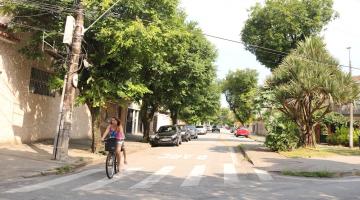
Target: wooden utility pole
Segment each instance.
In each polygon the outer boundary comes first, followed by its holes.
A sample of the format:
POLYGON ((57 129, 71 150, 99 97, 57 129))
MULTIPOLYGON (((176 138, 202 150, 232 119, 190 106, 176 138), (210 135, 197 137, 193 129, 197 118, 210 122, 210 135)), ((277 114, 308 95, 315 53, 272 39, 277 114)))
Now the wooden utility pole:
POLYGON ((65 81, 65 90, 63 102, 61 110, 61 114, 59 126, 57 135, 55 137, 53 156, 54 159, 59 160, 65 160, 68 155, 68 149, 69 141, 72 125, 72 120, 73 108, 75 99, 75 95, 77 84, 77 74, 81 53, 81 49, 84 27, 84 10, 82 4, 80 0, 77 6, 76 13, 75 29, 73 35, 73 36, 68 63, 68 70, 67 75, 65 81))

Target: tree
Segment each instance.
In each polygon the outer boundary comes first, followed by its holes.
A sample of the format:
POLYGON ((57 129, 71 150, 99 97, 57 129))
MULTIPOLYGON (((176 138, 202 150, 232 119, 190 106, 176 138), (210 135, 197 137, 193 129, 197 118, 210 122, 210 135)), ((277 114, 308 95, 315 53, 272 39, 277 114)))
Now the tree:
POLYGON ((281 65, 274 71, 272 77, 267 82, 268 86, 273 90, 275 100, 280 103, 279 110, 285 114, 297 124, 301 133, 301 145, 314 146, 316 142, 313 130, 316 124, 320 122, 327 113, 331 112, 333 105, 338 105, 352 102, 359 95, 359 86, 353 81, 349 75, 345 75, 341 70, 337 62, 326 49, 324 43, 320 37, 311 37, 299 43, 297 49, 293 51, 286 57, 281 65))
MULTIPOLYGON (((151 74, 141 74, 147 69, 160 63, 164 56, 164 50, 157 45, 159 41, 165 45, 161 30, 165 25, 171 27, 171 23, 177 10, 178 0, 140 0, 135 2, 131 1, 122 1, 113 8, 111 13, 96 23, 84 36, 86 51, 82 52, 94 66, 88 70, 79 65, 82 70, 79 84, 80 94, 78 102, 87 104, 91 110, 93 127, 93 143, 92 148, 94 152, 96 146, 95 137, 100 135, 98 114, 100 109, 107 101, 120 102, 138 100, 145 94, 151 93, 143 78, 145 76, 151 76, 151 74)), ((51 0, 45 3, 15 1, 6 1, 1 11, 17 16, 31 16, 29 17, 15 17, 13 21, 17 30, 22 31, 33 26, 40 29, 30 29, 32 36, 31 42, 23 48, 23 52, 33 59, 43 56, 40 47, 42 29, 51 31, 46 39, 60 44, 62 37, 59 33, 63 32, 65 17, 72 12, 72 2, 65 0, 59 1, 51 0), (26 24, 26 29, 17 27, 19 23, 26 24)), ((117 1, 113 0, 106 1, 83 0, 86 12, 86 22, 92 22, 117 1)), ((56 61, 61 65, 67 60, 64 52, 66 48, 62 45, 58 45, 57 51, 60 58, 56 61)), ((58 75, 59 81, 65 72, 61 67, 55 69, 58 75)), ((157 68, 158 72, 162 73, 163 69, 157 68)), ((62 87, 61 81, 58 82, 57 86, 62 87)))
MULTIPOLYGON (((187 106, 198 106, 203 105, 204 110, 197 112, 200 113, 205 113, 210 110, 213 103, 209 98, 215 97, 219 97, 219 91, 215 89, 213 83, 216 77, 214 64, 216 56, 216 52, 214 48, 204 36, 202 32, 198 29, 194 23, 187 23, 182 37, 175 37, 176 39, 171 42, 169 46, 168 61, 175 68, 174 72, 170 74, 171 78, 171 86, 167 92, 164 104, 170 111, 173 124, 177 123, 180 112, 187 106), (213 96, 208 96, 209 91, 213 96), (209 105, 207 100, 211 101, 209 105)), ((215 101, 219 102, 219 98, 215 101)))
POLYGON ((181 110, 179 114, 179 118, 190 124, 195 124, 205 122, 212 122, 219 118, 220 102, 220 89, 218 83, 213 82, 209 85, 201 89, 202 90, 195 91, 191 98, 192 103, 187 105, 181 110))
POLYGON ((306 37, 313 36, 319 34, 328 23, 338 15, 332 8, 333 0, 290 0, 286 1, 282 0, 266 0, 263 7, 259 3, 250 9, 250 14, 249 18, 246 22, 241 34, 241 39, 245 44, 245 48, 256 56, 257 60, 264 65, 272 70, 276 68, 282 61, 285 56, 293 49, 294 49, 299 41, 304 41, 306 37))
POLYGON ((254 104, 255 96, 257 89, 257 74, 256 70, 244 69, 246 70, 238 70, 234 72, 229 72, 225 79, 223 81, 222 86, 222 90, 231 109, 237 119, 243 124, 248 123, 252 118, 254 114, 254 104))

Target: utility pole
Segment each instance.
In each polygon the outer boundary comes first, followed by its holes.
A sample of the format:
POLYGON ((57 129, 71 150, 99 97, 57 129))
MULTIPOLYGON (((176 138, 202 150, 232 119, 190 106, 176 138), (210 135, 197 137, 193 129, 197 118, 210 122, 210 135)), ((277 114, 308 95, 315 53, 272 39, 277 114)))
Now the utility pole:
POLYGON ((69 58, 67 75, 65 81, 65 87, 63 104, 62 104, 60 121, 57 135, 55 137, 53 156, 54 159, 59 160, 65 160, 68 155, 68 149, 70 134, 72 126, 72 118, 75 95, 77 84, 77 74, 80 57, 81 52, 81 48, 84 28, 84 10, 82 5, 81 0, 79 0, 77 5, 76 14, 75 29, 73 35, 69 58))
MULTIPOLYGON (((351 102, 350 105, 350 121, 349 138, 349 147, 352 148, 353 148, 353 102, 351 102)), ((351 57, 351 47, 346 48, 349 50, 349 70, 350 78, 352 78, 352 74, 351 57)))

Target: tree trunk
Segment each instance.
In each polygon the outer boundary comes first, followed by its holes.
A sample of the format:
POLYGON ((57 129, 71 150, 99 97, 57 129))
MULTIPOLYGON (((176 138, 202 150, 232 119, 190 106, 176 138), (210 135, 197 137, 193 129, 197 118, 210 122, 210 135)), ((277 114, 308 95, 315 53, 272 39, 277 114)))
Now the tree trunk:
POLYGON ((178 111, 176 110, 171 110, 171 117, 173 125, 176 125, 178 120, 178 111))
POLYGON ((311 148, 315 147, 316 143, 316 141, 314 131, 314 125, 312 124, 308 124, 304 127, 306 127, 305 132, 303 132, 304 137, 305 136, 304 140, 305 144, 303 144, 307 147, 313 147, 311 148))
POLYGON ((90 108, 91 118, 91 123, 92 130, 91 128, 92 133, 92 137, 91 152, 93 153, 97 152, 100 148, 101 144, 101 140, 100 123, 100 108, 97 108, 91 107, 91 104, 88 104, 89 108, 90 108))
POLYGON ((150 132, 151 127, 151 123, 153 119, 155 113, 157 109, 157 107, 152 106, 149 110, 149 103, 148 103, 145 101, 143 101, 140 112, 141 117, 141 121, 143 125, 144 129, 143 136, 144 141, 149 142, 150 132))

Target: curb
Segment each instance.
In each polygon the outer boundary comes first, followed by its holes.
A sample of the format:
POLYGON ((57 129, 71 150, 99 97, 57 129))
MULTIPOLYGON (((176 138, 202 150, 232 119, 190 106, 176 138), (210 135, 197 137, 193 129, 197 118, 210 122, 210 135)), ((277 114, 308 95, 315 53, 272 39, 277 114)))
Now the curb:
MULTIPOLYGON (((332 180, 338 178, 355 177, 360 177, 360 170, 353 171, 335 172, 335 171, 333 172, 329 171, 335 175, 332 177, 314 177, 300 176, 286 175, 281 172, 287 171, 285 170, 283 171, 267 171, 270 173, 277 174, 275 175, 286 177, 293 177, 300 178, 311 179, 315 179, 332 180)), ((314 172, 312 171, 307 171, 310 172, 314 172)))
MULTIPOLYGON (((320 179, 329 180, 336 178, 342 178, 355 176, 356 177, 360 177, 360 170, 350 171, 338 172, 331 172, 334 173, 334 177, 325 177, 327 178, 315 177, 297 176, 285 175, 281 173, 287 170, 282 170, 284 171, 267 171, 267 172, 275 174, 279 176, 290 177, 309 178, 309 179, 312 178, 320 179)), ((247 153, 246 147, 245 149, 242 144, 238 146, 246 160, 254 166, 255 166, 254 162, 251 159, 247 153)), ((313 171, 308 171, 311 172, 313 171)))
POLYGON ((243 146, 243 145, 240 144, 238 147, 240 150, 240 151, 243 155, 247 161, 253 165, 254 165, 254 163, 251 159, 249 155, 247 154, 246 150, 243 146))
POLYGON ((96 163, 105 158, 99 158, 97 159, 92 159, 88 161, 82 161, 79 163, 69 164, 65 164, 61 166, 54 169, 50 169, 41 171, 30 175, 21 176, 21 177, 26 178, 31 178, 43 176, 55 175, 64 174, 68 174, 73 172, 82 167, 96 163), (69 166, 70 170, 66 172, 61 173, 58 169, 65 166, 69 166))
MULTIPOLYGON (((81 161, 80 163, 66 164, 63 165, 59 167, 52 169, 51 169, 40 171, 30 175, 21 176, 19 177, 26 178, 31 178, 44 176, 55 175, 62 175, 71 173, 75 171, 80 168, 90 165, 95 164, 97 164, 101 162, 104 162, 105 157, 101 157, 99 158, 93 159, 86 161, 81 161), (61 173, 60 174, 58 169, 65 166, 69 166, 70 168, 70 170, 66 172, 61 173)), ((141 148, 132 151, 128 151, 128 155, 148 149, 149 148, 141 148)))

